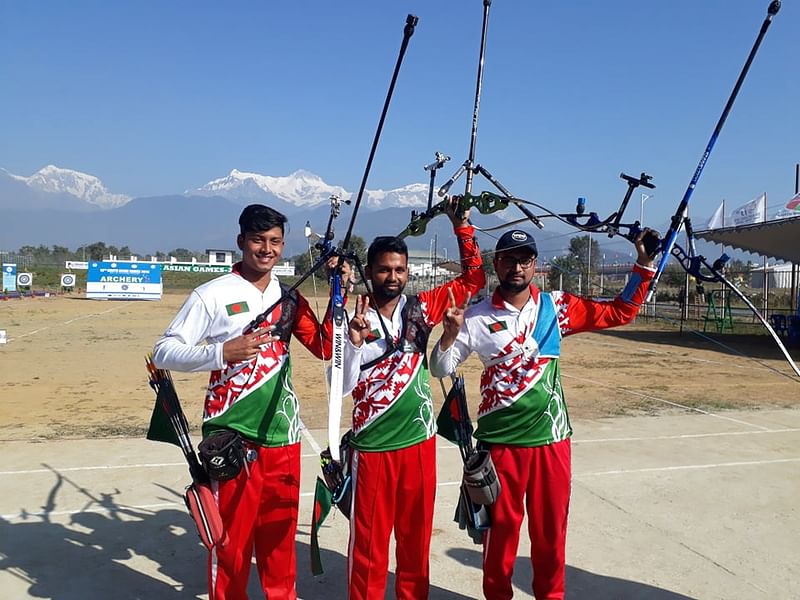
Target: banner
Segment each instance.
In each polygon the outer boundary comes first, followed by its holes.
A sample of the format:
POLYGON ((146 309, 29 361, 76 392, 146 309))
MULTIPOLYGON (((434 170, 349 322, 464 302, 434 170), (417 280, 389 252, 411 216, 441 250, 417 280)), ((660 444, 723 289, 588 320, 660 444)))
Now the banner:
POLYGON ((731 215, 732 219, 731 226, 738 226, 747 225, 755 223, 761 223, 765 221, 766 209, 766 193, 765 193, 733 210, 731 215))
POLYGON ((96 299, 135 299, 160 300, 162 294, 161 265, 152 263, 141 263, 114 261, 91 261, 88 267, 86 285, 86 297, 96 299))
POLYGON ((715 212, 713 216, 709 220, 706 228, 710 230, 724 227, 724 199, 718 208, 715 212))
POLYGON ((5 292, 12 292, 17 290, 16 283, 17 271, 17 267, 15 263, 4 263, 2 266, 2 291, 5 292))
POLYGON ((232 265, 216 265, 192 263, 165 263, 161 265, 163 271, 191 272, 192 273, 229 273, 232 269, 232 265))

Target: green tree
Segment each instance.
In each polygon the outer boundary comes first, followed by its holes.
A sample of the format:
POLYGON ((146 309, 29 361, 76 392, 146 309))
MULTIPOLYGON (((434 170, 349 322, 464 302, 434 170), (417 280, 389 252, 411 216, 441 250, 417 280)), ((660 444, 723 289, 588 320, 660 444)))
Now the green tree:
POLYGON ((360 260, 362 264, 366 264, 368 246, 364 238, 360 236, 356 235, 352 235, 350 242, 350 250, 357 255, 360 260))
POLYGON ((548 273, 548 283, 550 289, 559 289, 571 292, 577 292, 578 286, 578 276, 581 269, 581 265, 578 259, 575 255, 570 254, 557 257, 550 262, 550 269, 548 273))
POLYGON ((56 245, 52 246, 51 254, 53 263, 59 265, 63 266, 64 262, 72 259, 72 253, 67 247, 56 245))
POLYGON ((599 243, 590 235, 571 237, 569 249, 571 255, 575 257, 585 273, 590 262, 591 257, 591 271, 596 272, 601 260, 601 253, 599 243))
POLYGON ((106 257, 110 253, 109 249, 104 242, 99 241, 84 247, 86 260, 101 260, 106 257))

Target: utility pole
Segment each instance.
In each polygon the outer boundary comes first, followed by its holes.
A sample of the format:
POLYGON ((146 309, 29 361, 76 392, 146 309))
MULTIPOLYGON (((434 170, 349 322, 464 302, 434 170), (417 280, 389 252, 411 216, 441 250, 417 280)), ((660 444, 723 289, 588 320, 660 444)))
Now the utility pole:
POLYGON ((592 297, 591 271, 591 259, 592 239, 591 235, 587 234, 588 244, 588 254, 587 277, 587 296, 592 297))
POLYGON ((643 226, 643 208, 644 202, 653 196, 652 194, 650 195, 643 193, 641 194, 640 207, 640 217, 639 221, 641 226, 643 226))

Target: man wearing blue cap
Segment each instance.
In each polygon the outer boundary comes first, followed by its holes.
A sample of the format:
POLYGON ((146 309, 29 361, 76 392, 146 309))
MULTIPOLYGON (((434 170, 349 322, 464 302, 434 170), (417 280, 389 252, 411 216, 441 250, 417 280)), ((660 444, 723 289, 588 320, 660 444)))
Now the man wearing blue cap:
POLYGON ((505 232, 496 245, 493 263, 500 284, 492 296, 470 307, 451 305, 444 318, 444 332, 431 355, 430 372, 434 377, 450 376, 472 351, 478 354, 484 366, 480 381, 481 399, 475 436, 489 450, 502 488, 496 501, 490 506, 491 526, 483 538, 483 593, 488 600, 512 599, 512 576, 523 518, 527 509, 534 579, 533 592, 537 600, 564 599, 565 547, 571 484, 571 430, 561 382, 559 366, 561 339, 567 335, 628 324, 635 318, 655 270, 641 240, 650 230, 645 230, 635 241, 638 257, 627 286, 613 301, 597 301, 560 291, 542 292, 532 284, 538 254, 534 238, 523 230, 505 232))

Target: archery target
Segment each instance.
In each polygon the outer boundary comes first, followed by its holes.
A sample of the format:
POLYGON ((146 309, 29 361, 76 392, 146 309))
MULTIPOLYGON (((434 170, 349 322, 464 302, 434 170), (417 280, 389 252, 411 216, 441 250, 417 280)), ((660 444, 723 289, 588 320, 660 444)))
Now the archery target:
POLYGON ((24 273, 18 273, 17 278, 17 285, 25 287, 28 287, 32 285, 32 274, 23 272, 24 273))
POLYGON ((75 286, 76 282, 76 276, 73 274, 61 274, 61 287, 67 288, 71 288, 75 286))

